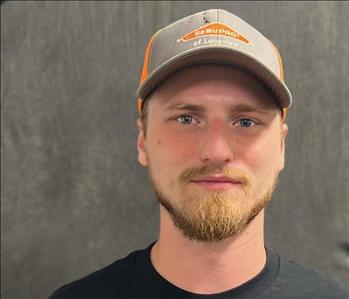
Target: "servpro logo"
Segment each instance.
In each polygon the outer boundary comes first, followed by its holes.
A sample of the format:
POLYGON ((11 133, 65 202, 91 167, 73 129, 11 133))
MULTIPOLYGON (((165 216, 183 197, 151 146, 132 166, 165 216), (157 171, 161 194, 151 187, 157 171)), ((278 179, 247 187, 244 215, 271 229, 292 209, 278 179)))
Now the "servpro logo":
POLYGON ((216 35, 227 36, 238 40, 247 44, 250 44, 250 41, 245 37, 226 25, 221 23, 210 23, 195 30, 183 36, 179 39, 176 41, 179 42, 181 41, 186 42, 196 38, 206 36, 212 35, 216 35))

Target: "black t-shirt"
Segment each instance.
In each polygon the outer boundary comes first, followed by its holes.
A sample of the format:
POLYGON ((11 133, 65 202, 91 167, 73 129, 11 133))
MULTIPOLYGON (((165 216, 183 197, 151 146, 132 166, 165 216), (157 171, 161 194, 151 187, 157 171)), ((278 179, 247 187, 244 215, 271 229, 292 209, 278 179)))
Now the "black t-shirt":
POLYGON ((203 299, 260 298, 314 298, 318 299, 322 298, 349 299, 349 290, 335 281, 325 280, 317 273, 288 260, 266 246, 267 259, 263 270, 253 278, 239 286, 227 291, 215 294, 205 295, 188 292, 175 286, 161 276, 152 265, 150 258, 150 251, 155 242, 145 249, 136 251, 106 267, 87 276, 60 288, 51 295, 48 299, 135 299, 140 298, 145 299, 149 298, 154 299, 203 299))

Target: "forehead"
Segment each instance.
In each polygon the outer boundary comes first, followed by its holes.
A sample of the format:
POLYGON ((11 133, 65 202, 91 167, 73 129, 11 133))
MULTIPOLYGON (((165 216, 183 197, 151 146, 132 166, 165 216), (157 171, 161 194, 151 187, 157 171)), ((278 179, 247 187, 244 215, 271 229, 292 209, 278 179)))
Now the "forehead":
POLYGON ((171 106, 177 103, 194 103, 202 105, 220 105, 249 104, 267 109, 279 109, 275 98, 267 87, 256 78, 250 74, 238 68, 224 65, 208 64, 206 65, 199 65, 188 67, 177 72, 161 84, 153 93, 151 97, 153 104, 148 104, 158 106, 164 108, 171 106))

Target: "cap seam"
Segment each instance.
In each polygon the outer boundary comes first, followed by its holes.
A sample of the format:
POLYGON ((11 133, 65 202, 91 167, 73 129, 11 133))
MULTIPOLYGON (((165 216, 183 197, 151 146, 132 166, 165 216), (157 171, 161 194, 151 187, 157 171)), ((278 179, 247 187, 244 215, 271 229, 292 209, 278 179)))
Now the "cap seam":
POLYGON ((271 44, 274 52, 276 53, 277 63, 278 63, 279 75, 280 79, 284 82, 283 67, 281 57, 276 47, 272 41, 268 39, 268 40, 271 44))
MULTIPOLYGON (((216 12, 216 19, 218 23, 220 22, 219 15, 219 9, 217 9, 216 12)), ((218 44, 218 35, 216 35, 216 44, 218 44)))

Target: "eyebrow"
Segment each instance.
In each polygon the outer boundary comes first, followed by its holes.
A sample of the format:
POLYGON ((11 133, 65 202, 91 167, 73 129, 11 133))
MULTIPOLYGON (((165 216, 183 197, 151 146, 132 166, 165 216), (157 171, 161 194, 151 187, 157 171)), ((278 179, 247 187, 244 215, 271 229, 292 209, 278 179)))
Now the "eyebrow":
MULTIPOLYGON (((231 105, 230 110, 231 113, 242 112, 251 112, 270 113, 271 108, 267 108, 260 106, 256 105, 244 104, 234 104, 236 105, 231 105)), ((182 110, 196 112, 206 112, 207 110, 205 106, 195 104, 187 103, 178 103, 168 106, 166 110, 182 110)))

